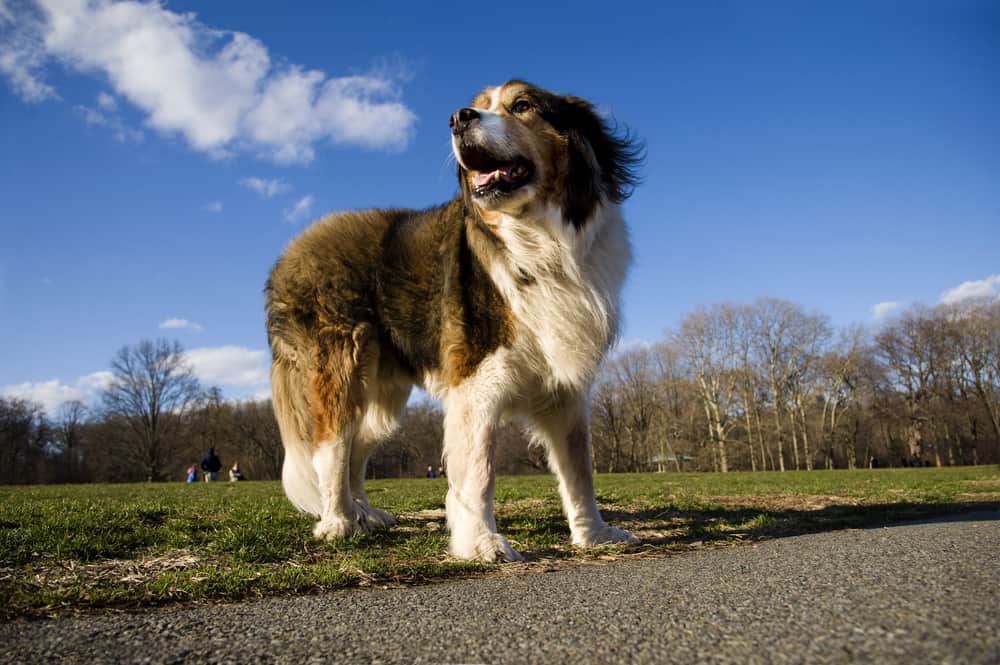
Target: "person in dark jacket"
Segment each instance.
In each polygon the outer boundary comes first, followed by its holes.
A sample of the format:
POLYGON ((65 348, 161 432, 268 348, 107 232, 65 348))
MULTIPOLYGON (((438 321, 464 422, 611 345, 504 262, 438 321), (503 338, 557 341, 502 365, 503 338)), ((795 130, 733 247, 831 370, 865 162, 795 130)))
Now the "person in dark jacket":
POLYGON ((204 478, 206 482, 218 480, 218 474, 222 465, 220 460, 215 453, 214 448, 209 448, 208 452, 204 459, 202 460, 200 465, 202 470, 204 473, 204 478))

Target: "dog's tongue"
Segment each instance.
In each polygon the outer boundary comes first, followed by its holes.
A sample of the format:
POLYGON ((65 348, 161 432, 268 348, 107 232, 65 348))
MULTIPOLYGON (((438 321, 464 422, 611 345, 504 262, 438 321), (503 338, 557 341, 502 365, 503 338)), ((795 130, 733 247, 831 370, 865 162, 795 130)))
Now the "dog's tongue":
POLYGON ((487 185, 495 179, 502 179, 506 181, 511 181, 512 179, 510 168, 506 167, 501 168, 490 172, 485 172, 477 174, 473 179, 474 187, 479 188, 487 185))
POLYGON ((493 180, 495 175, 499 174, 495 171, 491 172, 486 172, 477 174, 473 179, 473 183, 475 187, 479 188, 489 184, 493 180))

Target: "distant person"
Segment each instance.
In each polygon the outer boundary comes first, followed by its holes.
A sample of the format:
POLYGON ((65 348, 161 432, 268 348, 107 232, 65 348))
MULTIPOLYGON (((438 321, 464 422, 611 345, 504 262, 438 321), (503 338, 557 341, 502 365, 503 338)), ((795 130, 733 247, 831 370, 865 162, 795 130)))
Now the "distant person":
POLYGON ((438 466, 437 473, 438 477, 445 478, 447 477, 446 472, 443 466, 438 466))
POLYGON ((870 468, 874 469, 879 468, 879 462, 878 458, 873 456, 870 461, 870 468))
POLYGON ((204 480, 207 482, 218 480, 218 475, 222 465, 220 460, 215 453, 214 448, 209 448, 208 453, 202 461, 200 465, 201 469, 204 473, 204 480))
POLYGON ((198 469, 196 465, 192 463, 187 470, 186 483, 192 483, 197 482, 198 478, 198 469))
POLYGON ((234 482, 244 480, 244 477, 239 468, 238 462, 235 462, 229 471, 229 478, 231 482, 234 482))
POLYGON ((432 479, 436 477, 436 475, 434 469, 432 465, 428 465, 427 468, 426 473, 426 477, 432 479))

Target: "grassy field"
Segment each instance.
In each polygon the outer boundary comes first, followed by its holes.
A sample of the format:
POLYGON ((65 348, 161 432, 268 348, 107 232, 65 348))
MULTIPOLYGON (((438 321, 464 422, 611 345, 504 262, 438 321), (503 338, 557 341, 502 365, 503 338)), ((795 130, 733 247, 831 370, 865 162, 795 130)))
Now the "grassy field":
POLYGON ((400 526, 390 531, 328 543, 311 539, 312 518, 294 512, 276 482, 0 487, 0 618, 59 614, 99 607, 133 607, 181 601, 234 599, 375 585, 400 585, 495 572, 520 573, 596 560, 658 556, 700 548, 727 546, 814 531, 864 526, 971 509, 1000 509, 1000 478, 995 467, 769 473, 600 475, 596 477, 598 499, 607 520, 642 537, 643 546, 572 549, 552 476, 510 477, 498 479, 497 518, 499 528, 526 557, 526 564, 500 566, 456 561, 448 558, 444 511, 445 480, 370 480, 367 491, 373 504, 400 516, 400 526))

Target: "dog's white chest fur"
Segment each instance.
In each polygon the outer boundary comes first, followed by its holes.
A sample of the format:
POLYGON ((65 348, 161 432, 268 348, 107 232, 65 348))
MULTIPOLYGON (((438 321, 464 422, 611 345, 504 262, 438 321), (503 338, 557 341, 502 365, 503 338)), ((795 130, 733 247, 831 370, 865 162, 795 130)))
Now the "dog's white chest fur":
POLYGON ((508 250, 506 260, 495 260, 489 272, 506 299, 517 322, 514 351, 523 357, 530 373, 551 390, 562 388, 581 389, 590 383, 595 370, 618 333, 618 300, 630 254, 625 226, 617 206, 604 208, 580 230, 566 224, 554 209, 539 219, 525 220, 504 216, 496 227, 508 250))

